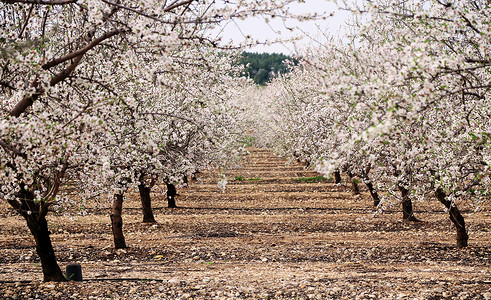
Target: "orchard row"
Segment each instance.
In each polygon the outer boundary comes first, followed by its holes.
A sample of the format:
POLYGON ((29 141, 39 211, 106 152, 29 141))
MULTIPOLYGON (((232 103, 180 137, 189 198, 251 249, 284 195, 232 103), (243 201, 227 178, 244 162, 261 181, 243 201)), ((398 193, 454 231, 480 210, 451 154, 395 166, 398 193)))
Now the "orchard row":
POLYGON ((491 92, 491 5, 485 1, 414 1, 384 5, 375 1, 362 8, 346 8, 360 14, 349 42, 330 41, 305 51, 301 62, 290 74, 272 82, 262 96, 256 98, 259 109, 250 112, 260 146, 274 148, 278 152, 307 162, 322 173, 339 177, 339 172, 345 172, 356 183, 361 180, 367 185, 376 205, 381 209, 402 204, 403 218, 409 221, 419 221, 413 214, 412 201, 435 198, 445 206, 457 231, 457 246, 467 247, 468 237, 464 220, 458 208, 459 203, 471 201, 475 210, 489 204, 491 188, 491 92))
MULTIPOLYGON (((458 246, 466 246, 468 238, 463 218, 457 208, 459 201, 471 198, 477 208, 489 200, 490 176, 490 147, 491 7, 486 1, 422 1, 386 6, 371 1, 365 7, 347 7, 354 15, 349 41, 335 42, 331 39, 304 51, 290 73, 273 81, 263 91, 237 75, 241 70, 236 63, 238 55, 231 45, 221 45, 214 29, 225 21, 260 15, 285 18, 291 17, 286 6, 294 0, 218 2, 211 0, 160 1, 92 0, 1 0, 0 79, 2 119, 0 125, 0 182, 1 200, 6 201, 24 218, 34 238, 46 281, 66 280, 57 263, 51 243, 46 216, 49 210, 80 204, 89 199, 109 200, 112 204, 111 220, 116 248, 125 247, 121 218, 124 193, 137 188, 145 199, 153 185, 166 183, 172 197, 172 188, 197 171, 208 168, 225 168, 239 159, 245 134, 254 136, 257 144, 306 161, 327 175, 345 172, 354 180, 361 179, 370 187, 377 205, 382 208, 402 201, 406 219, 415 221, 410 201, 433 195, 448 208, 457 230, 458 246)), ((152 222, 151 206, 147 200, 144 218, 152 222)), ((224 188, 227 180, 221 179, 218 186, 224 188)), ((305 20, 313 16, 294 16, 305 20)))
POLYGON ((239 71, 235 63, 237 55, 233 45, 221 46, 214 28, 224 22, 253 15, 289 16, 286 5, 293 1, 251 1, 235 3, 191 0, 174 1, 84 0, 11 0, 0 2, 0 60, 1 70, 0 79, 2 116, 0 127, 1 200, 6 201, 24 218, 34 238, 41 261, 45 281, 61 281, 66 280, 57 263, 51 243, 46 216, 49 210, 80 204, 89 199, 107 199, 113 204, 111 217, 116 247, 125 247, 121 218, 122 203, 126 190, 138 188, 145 196, 155 184, 167 183, 170 188, 183 181, 184 177, 204 168, 223 167, 234 162, 241 150, 240 139, 241 131, 239 111, 233 102, 242 86, 252 84, 234 75, 239 71))

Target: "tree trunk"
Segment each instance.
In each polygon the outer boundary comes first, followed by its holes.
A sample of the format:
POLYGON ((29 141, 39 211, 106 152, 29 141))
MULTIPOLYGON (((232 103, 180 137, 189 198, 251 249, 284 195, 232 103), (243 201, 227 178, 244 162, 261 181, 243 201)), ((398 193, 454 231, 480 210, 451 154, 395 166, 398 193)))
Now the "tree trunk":
POLYGON ((151 203, 150 191, 151 191, 150 187, 148 187, 143 183, 141 183, 138 187, 141 201, 142 205, 143 219, 143 223, 156 223, 152 210, 151 203))
POLYGON ((126 248, 125 240, 122 229, 123 224, 122 219, 123 194, 116 194, 112 204, 111 219, 112 229, 114 241, 115 249, 119 249, 126 248))
POLYGON ((359 195, 360 193, 357 181, 358 181, 353 175, 350 171, 347 171, 348 176, 352 185, 352 191, 354 195, 359 195))
POLYGON ((57 263, 55 254, 50 237, 50 232, 48 229, 48 224, 45 216, 33 212, 28 216, 24 216, 27 222, 29 228, 36 242, 36 251, 40 258, 43 272, 44 281, 54 281, 59 282, 66 281, 66 279, 57 263))
POLYGON ((447 200, 446 195, 442 189, 438 188, 435 192, 436 197, 449 211, 449 216, 455 227, 457 232, 457 248, 463 248, 468 246, 468 235, 465 227, 465 223, 464 219, 456 205, 451 203, 451 201, 447 200))
POLYGON ((40 202, 34 202, 34 194, 23 189, 18 196, 20 203, 17 201, 8 201, 10 205, 23 216, 27 223, 29 229, 35 240, 36 247, 36 251, 40 259, 43 273, 43 279, 45 282, 49 281, 62 282, 66 280, 57 262, 54 250, 51 242, 46 215, 48 211, 46 203, 40 202))
POLYGON ((380 203, 380 198, 379 198, 377 190, 373 187, 373 183, 370 181, 365 182, 365 183, 367 187, 368 188, 373 200, 373 205, 376 207, 378 207, 380 203))
POLYGON ((362 172, 362 174, 364 182, 368 189, 372 197, 374 206, 377 207, 380 203, 380 199, 377 191, 374 187, 367 173, 366 172, 362 172))
POLYGON ((167 184, 167 193, 168 207, 171 208, 177 208, 175 201, 175 197, 177 193, 175 186, 172 184, 167 184))
POLYGON ((334 173, 335 183, 337 184, 341 183, 341 176, 339 171, 335 171, 334 173))
POLYGON ((406 221, 412 221, 416 222, 420 221, 414 215, 412 204, 412 202, 409 196, 409 190, 399 184, 398 187, 401 193, 402 201, 403 220, 406 221))

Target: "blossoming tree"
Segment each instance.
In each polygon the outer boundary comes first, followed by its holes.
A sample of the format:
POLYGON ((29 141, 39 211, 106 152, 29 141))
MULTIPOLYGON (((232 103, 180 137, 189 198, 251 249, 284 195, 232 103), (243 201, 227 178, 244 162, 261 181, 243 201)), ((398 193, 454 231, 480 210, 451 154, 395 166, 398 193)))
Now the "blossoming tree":
POLYGON ((490 164, 490 71, 491 65, 489 48, 491 44, 489 14, 491 8, 488 2, 481 1, 465 2, 417 1, 402 4, 371 1, 364 7, 348 8, 356 13, 369 16, 355 28, 351 44, 326 44, 303 54, 304 62, 289 76, 272 84, 281 100, 271 100, 268 105, 273 107, 270 111, 278 111, 280 117, 264 122, 278 129, 276 141, 291 154, 298 155, 317 164, 320 171, 329 175, 338 170, 348 171, 371 183, 376 183, 379 190, 387 191, 380 204, 382 208, 395 203, 402 203, 405 219, 413 219, 411 199, 421 199, 429 195, 434 196, 446 207, 457 232, 457 246, 466 247, 468 238, 464 220, 457 207, 459 202, 471 200, 476 208, 489 198, 490 164))
MULTIPOLYGON (((1 0, 0 5, 1 22, 0 31, 0 63, 2 70, 0 78, 2 118, 0 128, 0 164, 2 168, 0 175, 2 198, 24 217, 36 243, 37 252, 40 257, 45 281, 61 281, 65 279, 56 261, 50 238, 46 216, 51 205, 56 202, 61 203, 60 190, 70 178, 77 178, 80 173, 96 173, 97 168, 107 166, 100 157, 104 149, 99 149, 100 143, 93 143, 94 139, 105 134, 111 127, 121 123, 118 117, 127 117, 126 113, 117 112, 122 107, 131 107, 131 103, 125 103, 133 95, 119 94, 121 87, 127 85, 128 74, 136 74, 127 67, 137 65, 148 70, 147 77, 156 75, 151 65, 144 66, 144 62, 157 61, 165 67, 158 71, 191 74, 194 68, 172 69, 171 53, 182 48, 198 48, 202 45, 218 47, 217 40, 206 34, 208 29, 226 19, 243 18, 253 14, 270 14, 283 17, 287 12, 284 8, 290 1, 246 1, 235 4, 210 0, 155 1, 91 0, 1 0), (138 62, 130 60, 142 59, 143 53, 146 58, 138 62)), ((132 148, 130 142, 119 146, 132 148)), ((136 175, 128 173, 124 177, 136 175)))

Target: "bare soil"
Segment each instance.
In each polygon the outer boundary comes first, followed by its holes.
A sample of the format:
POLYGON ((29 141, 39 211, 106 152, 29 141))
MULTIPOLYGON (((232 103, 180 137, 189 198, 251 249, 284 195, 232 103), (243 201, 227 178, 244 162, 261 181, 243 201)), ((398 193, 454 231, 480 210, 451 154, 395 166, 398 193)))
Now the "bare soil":
POLYGON ((425 222, 404 222, 398 206, 378 215, 367 191, 362 188, 362 195, 352 196, 348 184, 335 185, 332 181, 304 182, 294 179, 319 176, 301 165, 275 156, 267 150, 251 149, 244 166, 227 172, 228 185, 223 193, 217 186, 217 172, 199 173, 200 181, 191 182, 189 187, 178 190, 177 209, 167 209, 164 195, 158 193, 153 196, 154 211, 158 224, 143 224, 138 194, 130 194, 123 208, 124 231, 129 249, 113 250, 108 203, 103 206, 87 203, 85 212, 74 210, 49 214, 52 241, 61 268, 76 261, 82 265, 84 282, 44 283, 33 240, 24 221, 4 203, 0 203, 0 299, 240 299, 244 298, 275 299, 491 299, 491 207, 484 207, 480 212, 472 212, 465 202, 461 208, 469 228, 469 248, 461 249, 455 248, 455 231, 443 207, 434 200, 415 204, 416 216, 425 222))

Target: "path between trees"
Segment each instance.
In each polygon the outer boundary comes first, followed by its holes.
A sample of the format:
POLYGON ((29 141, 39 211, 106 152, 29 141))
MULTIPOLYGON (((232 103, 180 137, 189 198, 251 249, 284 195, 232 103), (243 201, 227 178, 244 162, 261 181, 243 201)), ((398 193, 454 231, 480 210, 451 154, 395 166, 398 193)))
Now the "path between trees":
POLYGON ((113 250, 108 203, 87 203, 88 214, 71 216, 63 213, 48 215, 57 257, 62 268, 72 262, 82 263, 84 282, 42 283, 42 275, 32 240, 23 221, 4 203, 0 203, 0 298, 35 299, 127 298, 140 299, 281 298, 290 299, 325 298, 374 299, 438 299, 442 298, 469 299, 491 299, 491 237, 489 233, 490 209, 466 215, 470 228, 470 246, 465 249, 454 248, 454 228, 439 204, 432 201, 414 204, 422 223, 402 222, 398 207, 376 216, 367 190, 359 196, 352 196, 348 184, 335 185, 332 181, 319 180, 318 175, 300 164, 277 157, 270 151, 252 148, 243 167, 226 171, 228 184, 223 192, 217 186, 218 172, 199 173, 200 181, 191 182, 189 187, 180 189, 177 201, 178 209, 168 209, 160 193, 153 195, 154 213, 158 223, 151 225, 141 223, 140 203, 136 193, 129 196, 123 207, 124 229, 129 249, 113 250))

